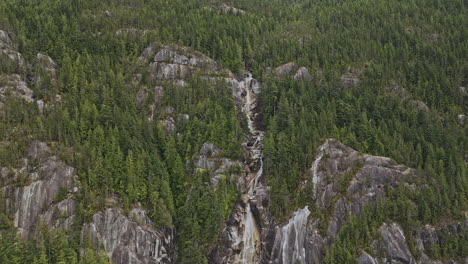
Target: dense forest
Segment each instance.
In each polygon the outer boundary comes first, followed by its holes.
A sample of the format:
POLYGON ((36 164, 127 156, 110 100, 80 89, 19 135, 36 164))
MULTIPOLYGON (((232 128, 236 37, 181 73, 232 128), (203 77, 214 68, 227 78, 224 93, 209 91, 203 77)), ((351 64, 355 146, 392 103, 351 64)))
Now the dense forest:
MULTIPOLYGON (((146 209, 150 218, 157 226, 174 227, 177 231, 177 258, 180 263, 206 263, 209 250, 217 241, 240 194, 235 185, 224 179, 214 188, 209 186, 210 172, 195 169, 193 164, 204 142, 212 142, 222 150, 221 156, 236 160, 247 159, 241 144, 248 136, 247 122, 236 106, 230 90, 223 83, 214 84, 202 78, 194 78, 182 89, 170 84, 156 112, 156 120, 171 115, 162 109, 169 106, 191 117, 169 134, 160 122, 149 122, 145 106, 140 105, 135 98, 142 84, 135 85, 134 76, 142 71, 137 59, 149 44, 187 46, 208 56, 239 76, 247 69, 262 82, 259 124, 265 132, 263 159, 271 197, 270 212, 281 222, 285 222, 297 208, 309 205, 313 218, 326 219, 330 214, 313 207, 313 186, 300 189, 319 147, 328 138, 334 138, 363 153, 389 157, 399 163, 418 170, 420 188, 410 192, 400 189, 391 190, 388 198, 346 223, 339 233, 337 240, 325 254, 324 263, 353 263, 370 243, 378 226, 389 219, 399 222, 405 230, 421 225, 464 220, 468 211, 467 121, 459 116, 468 113, 466 82, 468 71, 468 19, 464 0, 413 0, 406 1, 366 0, 236 0, 227 1, 205 0, 103 0, 2 0, 0 4, 0 29, 9 33, 15 49, 32 65, 22 68, 0 53, 0 83, 11 74, 23 75, 36 99, 55 105, 39 112, 36 104, 13 98, 2 101, 0 119, 0 167, 15 167, 33 140, 53 142, 52 147, 59 157, 78 170, 77 218, 71 231, 50 231, 44 226, 35 239, 24 241, 17 236, 12 217, 0 210, 0 263, 111 263, 107 255, 80 240, 80 227, 106 206, 106 198, 117 197, 127 214, 136 203, 146 209), (278 77, 272 69, 289 62, 311 70, 310 81, 298 80, 289 75, 278 77), (57 63, 57 77, 51 77, 37 62, 36 53, 47 54, 57 63), (214 8, 222 4, 233 5, 246 13, 219 12, 214 8), (129 29, 130 33, 118 34, 121 29, 129 29)), ((468 235, 447 238, 446 243, 430 251, 433 259, 462 259, 468 257, 468 235)), ((143 85, 153 86, 149 77, 142 73, 143 85)))

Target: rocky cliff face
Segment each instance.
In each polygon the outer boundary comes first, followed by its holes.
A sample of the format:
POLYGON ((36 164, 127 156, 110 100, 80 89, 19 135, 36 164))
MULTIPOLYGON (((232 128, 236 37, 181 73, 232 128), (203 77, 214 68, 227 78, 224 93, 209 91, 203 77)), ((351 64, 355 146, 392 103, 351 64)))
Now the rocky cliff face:
POLYGON ((37 224, 42 222, 50 227, 57 228, 69 228, 73 222, 74 217, 74 204, 73 196, 77 191, 74 181, 76 177, 76 172, 74 168, 69 166, 52 154, 46 143, 42 142, 34 142, 26 153, 26 157, 20 161, 20 168, 2 168, 1 173, 3 185, 1 189, 4 199, 4 207, 6 212, 14 216, 14 225, 18 228, 20 233, 23 238, 31 238, 39 225, 37 224))
MULTIPOLYGON (((0 189, 4 203, 0 205, 4 207, 5 211, 13 217, 15 226, 23 239, 33 238, 39 226, 43 224, 51 230, 58 229, 70 229, 75 222, 77 206, 75 197, 79 191, 75 182, 77 178, 76 170, 58 158, 46 143, 37 141, 26 151, 24 159, 20 160, 18 168, 1 168, 0 189)), ((119 264, 129 263, 140 264, 163 263, 175 263, 175 252, 174 229, 170 228, 157 229, 141 207, 135 207, 127 217, 119 208, 109 208, 94 214, 91 223, 84 224, 81 231, 83 244, 89 242, 96 247, 102 246, 114 263, 119 264)))
POLYGON ((194 160, 194 165, 196 170, 204 170, 208 171, 213 175, 210 179, 211 186, 216 187, 223 178, 228 177, 228 181, 232 184, 243 185, 240 181, 242 178, 240 174, 244 169, 244 164, 239 161, 221 157, 219 155, 222 150, 218 148, 213 144, 206 141, 202 146, 199 152, 200 155, 194 160))
POLYGON ((0 30, 0 57, 3 65, 8 67, 10 71, 21 72, 25 72, 26 63, 23 57, 20 53, 15 50, 14 44, 11 40, 10 35, 7 31, 0 30))
MULTIPOLYGON (((417 171, 398 164, 389 158, 369 155, 360 153, 348 147, 333 139, 328 139, 324 144, 320 146, 315 161, 312 165, 307 178, 315 183, 315 199, 314 204, 319 210, 328 211, 332 213, 325 232, 319 230, 319 220, 306 216, 307 208, 299 209, 285 226, 276 228, 276 234, 269 263, 323 263, 324 248, 329 247, 334 241, 344 222, 352 215, 361 215, 364 206, 372 203, 386 196, 386 190, 388 186, 397 187, 403 185, 410 189, 417 187, 411 183, 417 176, 417 171)), ((438 229, 428 226, 414 231, 411 235, 413 240, 417 242, 417 248, 422 255, 418 260, 409 249, 408 238, 399 224, 395 223, 383 223, 377 232, 377 238, 370 246, 374 250, 370 252, 363 252, 357 261, 361 264, 408 263, 443 263, 439 261, 432 261, 426 254, 431 246, 440 244, 442 237, 441 233, 462 234, 466 231, 467 221, 463 223, 455 223, 438 229)), ((457 263, 453 261, 448 263, 457 263)))
POLYGON ((111 208, 95 213, 92 222, 84 225, 82 229, 82 241, 89 239, 97 247, 102 246, 109 257, 114 263, 135 263, 140 264, 175 263, 175 251, 174 230, 171 228, 166 228, 159 230, 155 229, 152 222, 141 208, 136 208, 131 211, 129 216, 125 216, 119 209, 111 208))
POLYGON ((46 108, 53 105, 61 100, 61 96, 57 94, 51 94, 49 90, 51 84, 56 84, 57 78, 57 65, 52 58, 44 54, 38 53, 33 61, 26 61, 21 54, 16 50, 16 46, 10 38, 10 33, 0 30, 0 109, 6 101, 13 98, 23 100, 26 102, 36 104, 40 113, 43 113, 46 108), (38 97, 37 88, 33 91, 32 87, 40 87, 41 95, 38 97))

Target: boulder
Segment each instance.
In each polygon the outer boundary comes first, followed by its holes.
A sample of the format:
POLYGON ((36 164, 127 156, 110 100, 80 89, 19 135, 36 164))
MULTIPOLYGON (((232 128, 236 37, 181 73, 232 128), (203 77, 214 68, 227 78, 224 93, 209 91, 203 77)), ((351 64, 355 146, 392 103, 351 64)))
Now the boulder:
POLYGON ((293 73, 294 69, 297 67, 295 63, 291 62, 281 65, 274 69, 274 73, 278 76, 283 77, 287 76, 293 73))
POLYGON ((312 77, 307 68, 303 67, 300 67, 297 71, 294 77, 295 80, 308 81, 312 80, 312 77))

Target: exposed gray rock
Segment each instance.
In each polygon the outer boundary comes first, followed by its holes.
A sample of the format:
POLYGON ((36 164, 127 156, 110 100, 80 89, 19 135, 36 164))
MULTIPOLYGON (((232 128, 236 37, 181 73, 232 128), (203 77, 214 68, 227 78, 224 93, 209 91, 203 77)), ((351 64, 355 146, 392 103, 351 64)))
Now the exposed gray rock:
POLYGON ((175 108, 171 106, 168 106, 164 107, 164 112, 167 114, 171 114, 175 112, 175 108))
POLYGON ((413 100, 409 101, 410 106, 411 106, 418 110, 419 111, 421 111, 429 113, 430 111, 429 107, 423 102, 418 100, 413 100))
POLYGON ((135 37, 143 37, 146 33, 147 32, 146 30, 142 30, 135 28, 122 28, 117 30, 116 29, 115 35, 118 36, 135 37))
POLYGON ((231 13, 235 15, 241 14, 245 14, 246 12, 246 11, 228 5, 224 3, 220 6, 220 8, 219 9, 224 12, 227 13, 231 13))
POLYGON ((210 171, 215 171, 218 159, 213 159, 213 157, 219 154, 221 150, 218 148, 214 146, 214 144, 206 142, 202 146, 199 152, 200 154, 198 158, 194 160, 194 164, 196 168, 203 169, 210 171))
POLYGON ((179 124, 181 122, 183 122, 189 120, 190 120, 190 115, 186 114, 179 114, 178 119, 179 124))
POLYGON ((216 187, 221 180, 229 179, 230 184, 236 184, 237 182, 235 180, 243 170, 243 164, 238 161, 234 161, 230 159, 226 158, 217 157, 222 151, 221 149, 217 148, 214 144, 206 142, 202 146, 199 152, 200 154, 194 161, 194 165, 196 169, 206 170, 214 175, 210 179, 210 183, 212 187, 216 187))
POLYGON ((11 41, 9 33, 5 31, 1 30, 0 31, 0 60, 2 60, 2 65, 4 66, 8 66, 16 71, 24 71, 26 67, 26 63, 21 54, 15 50, 14 51, 14 46, 12 41, 11 41))
POLYGON ((148 88, 144 86, 139 89, 136 95, 135 102, 136 100, 137 105, 143 105, 145 102, 148 94, 147 89, 148 88))
POLYGON ((113 263, 120 264, 132 263, 133 264, 153 264, 162 263, 167 264, 175 262, 175 251, 174 230, 171 228, 166 228, 156 229, 153 223, 147 216, 145 211, 140 208, 131 210, 129 217, 122 214, 119 209, 109 208, 95 214, 91 223, 83 225, 81 238, 83 242, 89 239, 97 247, 101 244, 113 263))
MULTIPOLYGON (((386 186, 398 187, 402 185, 412 188, 408 182, 415 177, 416 171, 400 165, 388 158, 362 154, 348 147, 333 139, 329 139, 321 145, 309 173, 309 180, 313 181, 315 189, 315 206, 321 210, 331 210, 332 214, 326 225, 327 229, 325 233, 321 234, 318 229, 319 225, 324 226, 318 220, 310 219, 305 230, 300 231, 306 233, 307 240, 303 243, 299 243, 305 252, 305 257, 300 259, 300 263, 323 263, 323 252, 335 239, 343 224, 351 215, 360 215, 365 206, 384 197, 386 193, 386 186)), ((285 250, 277 244, 282 244, 289 248, 295 239, 289 238, 282 238, 280 243, 277 236, 272 250, 270 263, 294 263, 289 257, 284 260, 285 253, 278 253, 285 250)), ((394 228, 389 230, 383 228, 386 246, 393 256, 402 252, 407 253, 407 246, 397 252, 391 239, 401 238, 394 228)), ((362 263, 381 263, 366 253, 358 261, 362 263)), ((415 261, 411 255, 406 255, 403 258, 415 261)), ((295 250, 289 249, 286 255, 290 256, 295 250)))
POLYGON ((200 154, 203 155, 205 155, 211 157, 218 155, 220 153, 220 149, 216 147, 215 147, 213 143, 209 143, 207 142, 203 144, 200 150, 200 154))
MULTIPOLYGON (((468 234, 468 220, 464 220, 466 221, 460 222, 448 223, 436 226, 427 225, 423 226, 420 230, 414 230, 412 234, 414 240, 416 245, 416 248, 422 252, 422 260, 427 263, 443 263, 437 261, 431 260, 427 255, 434 247, 438 247, 447 243, 447 239, 451 237, 463 236, 463 234, 468 234)), ((451 259, 449 263, 457 263, 451 259)))
POLYGON ((344 87, 349 89, 360 83, 360 79, 361 71, 357 70, 353 69, 355 70, 350 70, 341 76, 340 81, 341 79, 341 83, 344 87))
POLYGON ((368 202, 385 196, 385 185, 396 187, 408 181, 416 175, 416 171, 404 166, 399 165, 394 161, 389 158, 362 154, 344 145, 333 139, 329 139, 319 148, 319 152, 315 161, 310 171, 315 187, 315 194, 319 208, 324 209, 332 205, 332 200, 341 190, 346 192, 347 199, 341 202, 337 202, 335 212, 339 214, 338 217, 345 216, 345 211, 357 216, 361 211, 363 206, 368 202))
POLYGON ((36 103, 38 107, 40 113, 43 114, 45 108, 45 104, 43 100, 37 100, 36 103))
POLYGON ((467 89, 466 91, 466 87, 460 86, 459 88, 459 92, 462 93, 460 94, 464 96, 468 94, 467 89))
MULTIPOLYGON (((49 229, 65 229, 63 230, 71 229, 75 221, 76 215, 76 203, 74 199, 69 197, 59 202, 52 204, 40 217, 40 222, 48 226, 49 229)), ((75 193, 75 190, 72 191, 75 193)))
MULTIPOLYGON (((207 75, 219 70, 217 63, 215 61, 200 53, 189 51, 189 49, 184 47, 177 47, 165 46, 154 56, 154 61, 151 65, 151 74, 153 79, 158 80, 169 80, 173 81, 178 80, 184 80, 188 79, 196 72, 202 72, 207 75)), ((144 53, 150 53, 146 51, 146 49, 144 53)))
POLYGON ((34 102, 33 96, 33 92, 27 85, 20 75, 12 74, 13 75, 0 76, 0 101, 4 101, 6 96, 11 96, 20 99, 22 99, 28 102, 34 102))
POLYGON ((7 174, 5 168, 2 169, 2 181, 8 183, 1 190, 5 197, 5 202, 4 207, 6 212, 15 216, 14 224, 19 230, 22 237, 26 239, 32 237, 37 227, 37 223, 41 218, 49 227, 69 227, 74 219, 63 220, 61 216, 57 219, 56 209, 67 213, 73 213, 73 202, 67 199, 63 202, 58 203, 57 199, 60 196, 68 197, 74 188, 74 179, 76 175, 75 169, 69 166, 51 154, 47 144, 43 142, 34 142, 26 153, 26 158, 21 161, 22 167, 14 170, 7 174), (46 212, 42 211, 48 208, 46 212))
POLYGON ((284 77, 293 73, 294 69, 297 67, 295 63, 291 62, 281 65, 274 69, 274 73, 279 76, 284 77))
MULTIPOLYGON (((24 70, 26 67, 26 63, 21 53, 18 52, 7 48, 5 49, 0 49, 0 55, 4 55, 0 57, 1 59, 5 58, 10 61, 8 63, 12 66, 16 67, 19 71, 24 71, 24 70)), ((3 62, 1 63, 5 63, 7 62, 3 62)))
POLYGON ((385 253, 387 260, 391 263, 414 264, 417 263, 409 250, 407 245, 405 236, 402 229, 398 224, 394 223, 384 223, 379 229, 381 246, 385 253))
POLYGON ((171 134, 175 132, 176 128, 176 124, 175 120, 171 117, 169 117, 164 120, 161 120, 161 122, 164 128, 166 134, 171 134))
POLYGON ((164 88, 161 86, 156 86, 153 91, 154 93, 154 103, 157 105, 159 105, 163 96, 164 96, 164 88))
POLYGON ((306 238, 307 234, 306 227, 307 229, 307 218, 311 212, 306 207, 295 212, 293 217, 290 220, 288 224, 281 228, 277 228, 275 239, 271 256, 271 263, 276 264, 282 264, 295 263, 305 264, 311 262, 307 262, 306 253, 307 242, 306 238))
MULTIPOLYGON (((148 119, 149 121, 153 121, 156 110, 160 105, 162 99, 164 95, 164 88, 161 86, 155 86, 153 90, 153 101, 151 105, 150 106, 150 111, 151 113, 148 119)), ((142 104, 145 102, 148 94, 147 87, 143 87, 138 91, 137 96, 137 103, 142 104)))
POLYGON ((374 258, 365 252, 363 252, 361 256, 358 259, 358 264, 379 264, 378 260, 374 258))
POLYGON ((403 99, 401 100, 406 100, 410 98, 411 96, 407 90, 397 83, 396 82, 392 82, 386 89, 386 92, 391 95, 403 99))
POLYGON ((49 71, 54 71, 55 73, 55 69, 57 68, 57 65, 52 58, 44 54, 38 53, 37 56, 36 56, 39 62, 43 67, 49 71))
POLYGON ((312 77, 307 68, 303 67, 300 67, 294 76, 295 81, 296 80, 309 81, 313 78, 312 77))
POLYGON ((26 152, 26 157, 31 160, 43 158, 47 155, 50 154, 50 149, 47 144, 48 143, 43 142, 35 141, 32 145, 26 152))
POLYGON ((464 124, 468 123, 468 118, 467 116, 463 114, 459 114, 457 117, 458 121, 460 125, 466 125, 464 124))
POLYGON ((155 43, 151 43, 148 47, 145 48, 143 52, 139 58, 139 60, 143 61, 147 61, 151 58, 153 57, 156 52, 157 48, 157 45, 155 43))
POLYGON ((0 30, 0 49, 12 48, 12 42, 9 36, 9 35, 6 31, 0 30))

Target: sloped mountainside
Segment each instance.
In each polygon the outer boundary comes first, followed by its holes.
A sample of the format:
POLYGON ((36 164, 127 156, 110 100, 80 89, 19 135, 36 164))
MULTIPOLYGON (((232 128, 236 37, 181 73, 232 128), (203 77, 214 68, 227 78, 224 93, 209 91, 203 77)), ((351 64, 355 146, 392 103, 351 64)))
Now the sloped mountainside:
MULTIPOLYGON (((76 169, 68 165, 58 158, 46 143, 35 141, 27 151, 25 157, 19 161, 19 168, 1 168, 2 191, 5 210, 14 218, 14 226, 18 228, 20 235, 25 239, 33 238, 41 226, 46 226, 50 229, 59 229, 70 230, 74 227, 77 210, 76 196, 79 192, 76 169)), ((146 215, 145 209, 135 208, 126 216, 118 207, 119 201, 113 201, 113 207, 95 213, 92 217, 92 221, 81 226, 81 240, 90 242, 98 248, 102 245, 111 260, 115 263, 174 263, 175 257, 174 230, 170 228, 158 229, 146 215)))
POLYGON ((400 264, 468 264, 468 213, 466 69, 465 9, 463 1, 416 1, 202 0, 102 1, 0 0, 0 263, 65 264, 400 264))
MULTIPOLYGON (((270 263, 323 263, 324 252, 337 240, 337 236, 345 223, 352 217, 362 215, 366 207, 378 204, 384 198, 388 196, 388 190, 401 187, 410 192, 419 186, 415 182, 420 175, 413 169, 398 164, 389 158, 369 155, 360 153, 348 147, 333 139, 328 139, 320 148, 307 176, 307 181, 313 181, 315 188, 315 197, 313 205, 318 211, 327 212, 328 217, 319 219, 310 214, 308 207, 296 211, 287 225, 277 227, 270 263)), ((444 240, 444 236, 463 236, 468 230, 468 221, 451 223, 435 227, 428 225, 410 230, 403 230, 399 224, 394 222, 383 222, 380 227, 376 230, 373 241, 357 260, 359 264, 376 263, 465 263, 466 259, 459 262, 451 260, 446 262, 431 260, 427 255, 431 248, 444 240), (409 242, 417 244, 411 252, 409 248, 409 242), (415 254, 420 258, 417 260, 415 254)))
MULTIPOLYGON (((313 200, 305 207, 296 211, 285 224, 280 224, 268 211, 268 190, 262 170, 263 131, 257 129, 257 97, 260 92, 260 83, 248 73, 240 80, 228 70, 222 68, 213 60, 199 53, 191 53, 188 48, 164 46, 156 48, 158 44, 154 43, 147 47, 138 60, 138 65, 146 65, 151 81, 156 85, 151 98, 149 88, 142 86, 136 96, 136 101, 148 107, 148 121, 154 121, 155 112, 160 106, 167 84, 183 87, 196 76, 213 83, 220 82, 227 84, 240 111, 246 115, 252 137, 243 145, 250 158, 248 163, 219 157, 222 150, 210 143, 204 143, 194 164, 197 169, 214 173, 209 182, 215 189, 233 165, 246 171, 240 174, 231 174, 229 181, 241 190, 241 201, 236 204, 227 222, 220 242, 214 246, 210 254, 210 263, 268 263, 277 264, 300 263, 323 263, 326 250, 330 250, 342 228, 351 218, 362 215, 366 207, 375 205, 388 196, 387 190, 402 188, 410 192, 418 187, 416 170, 398 164, 390 158, 362 154, 333 139, 328 139, 319 148, 302 185, 313 183, 313 200), (317 218, 308 206, 325 213, 327 217, 317 218)), ((1 169, 2 194, 5 211, 12 216, 22 238, 27 239, 34 237, 41 224, 53 229, 74 229, 77 207, 76 198, 80 191, 76 169, 59 159, 45 142, 34 141, 16 167, 1 169)), ((137 205, 128 212, 124 212, 118 199, 110 198, 106 207, 92 215, 91 220, 79 227, 82 241, 104 250, 115 264, 131 263, 177 263, 175 229, 171 227, 156 227, 143 208, 137 205)), ((383 222, 375 232, 374 239, 356 260, 359 264, 400 263, 446 263, 429 259, 427 253, 433 246, 443 243, 447 234, 457 236, 468 232, 468 221, 435 226, 426 225, 419 229, 405 230, 396 222, 383 222), (409 248, 409 236, 413 247, 409 248)), ((191 118, 187 114, 160 120, 167 133, 172 133, 186 120, 191 118)), ((279 76, 289 75, 296 66, 287 64, 279 67, 273 71, 279 76)), ((294 77, 299 80, 306 81, 312 78, 305 67, 298 69, 294 77)), ((46 63, 44 67, 55 75, 54 63, 49 57, 37 56, 46 63)), ((12 89, 23 91, 26 85, 18 81, 12 89)), ((23 92, 20 98, 32 103, 31 96, 23 92)), ((7 35, 3 34, 3 42, 11 45, 7 35)), ((171 115, 175 110, 166 107, 164 111, 171 115)), ((451 260, 447 263, 463 263, 451 260)), ((6 78, 21 78, 14 75, 6 78)))

